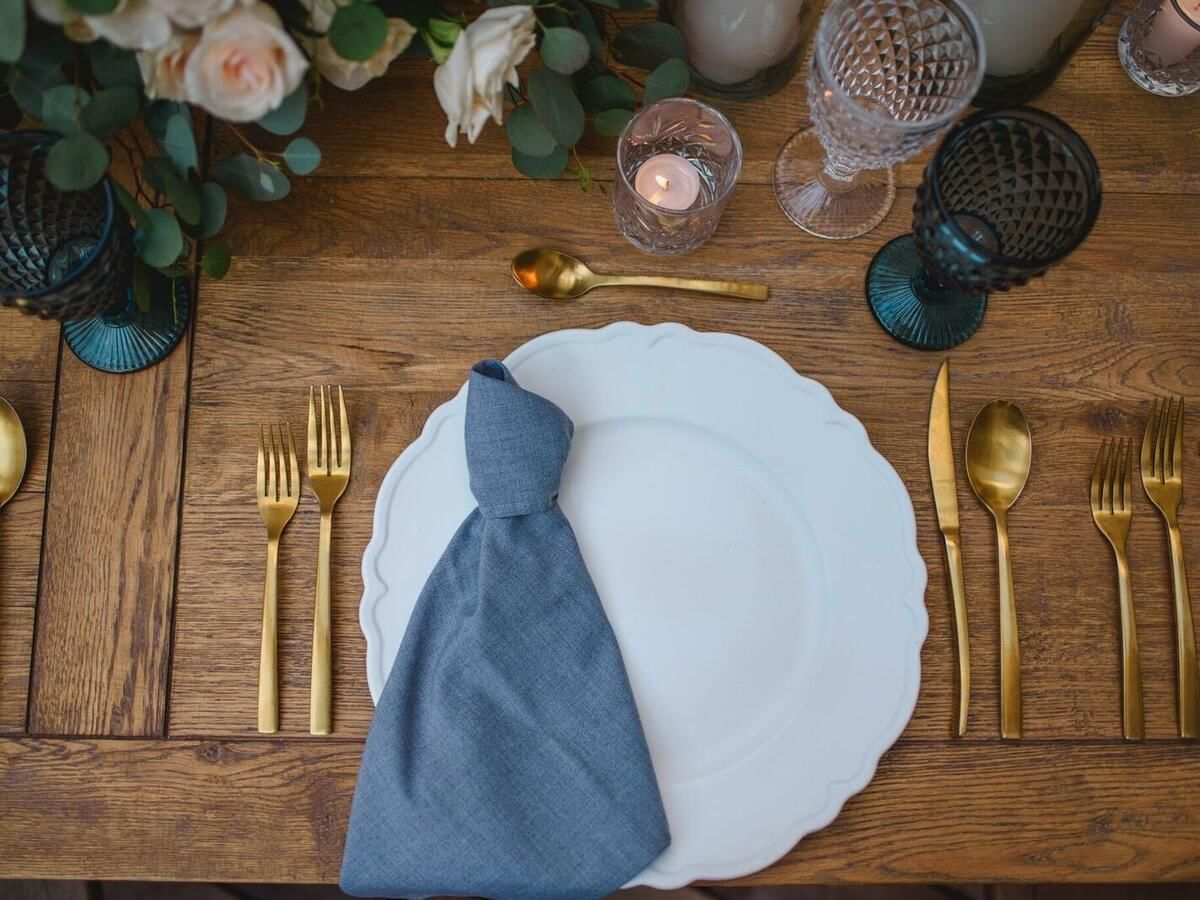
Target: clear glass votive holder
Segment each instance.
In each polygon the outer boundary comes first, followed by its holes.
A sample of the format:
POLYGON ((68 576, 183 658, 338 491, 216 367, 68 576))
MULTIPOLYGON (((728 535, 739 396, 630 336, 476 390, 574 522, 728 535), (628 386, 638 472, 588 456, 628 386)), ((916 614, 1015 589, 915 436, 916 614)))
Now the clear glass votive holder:
POLYGON ((1122 25, 1118 41, 1118 52, 1121 63, 1132 80, 1148 92, 1162 96, 1184 96, 1200 90, 1200 0, 1141 0, 1122 25))
POLYGON ((722 113, 706 103, 686 98, 669 98, 644 107, 628 122, 618 141, 616 182, 613 201, 618 231, 638 249, 657 255, 680 255, 699 248, 713 234, 739 175, 742 162, 742 145, 735 129, 722 113))

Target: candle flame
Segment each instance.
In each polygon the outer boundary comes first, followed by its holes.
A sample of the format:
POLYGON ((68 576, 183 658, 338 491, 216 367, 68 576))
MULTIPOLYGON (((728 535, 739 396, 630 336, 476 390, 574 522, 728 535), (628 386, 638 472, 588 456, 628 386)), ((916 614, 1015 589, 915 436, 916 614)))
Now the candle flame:
POLYGON ((665 190, 669 190, 671 185, 670 179, 662 175, 657 174, 654 176, 656 182, 661 189, 665 190))

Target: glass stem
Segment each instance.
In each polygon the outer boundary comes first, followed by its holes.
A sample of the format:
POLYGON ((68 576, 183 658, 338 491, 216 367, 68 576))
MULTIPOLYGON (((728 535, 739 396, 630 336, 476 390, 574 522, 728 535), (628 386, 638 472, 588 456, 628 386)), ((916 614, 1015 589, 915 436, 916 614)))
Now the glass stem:
POLYGON ((937 271, 923 265, 913 273, 911 280, 911 286, 914 293, 924 304, 936 304, 944 302, 956 293, 954 285, 942 277, 937 271))
POLYGON ((848 191, 854 187, 858 177, 858 170, 837 161, 833 156, 826 154, 825 166, 818 177, 822 186, 832 193, 838 193, 848 191))

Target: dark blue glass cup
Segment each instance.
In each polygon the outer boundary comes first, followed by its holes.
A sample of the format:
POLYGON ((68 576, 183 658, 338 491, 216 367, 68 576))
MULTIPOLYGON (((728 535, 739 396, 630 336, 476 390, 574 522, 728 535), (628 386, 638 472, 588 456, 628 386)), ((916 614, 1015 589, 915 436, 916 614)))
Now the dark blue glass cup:
POLYGON ((922 349, 946 349, 964 341, 981 325, 989 292, 1024 284, 1070 254, 1088 235, 1099 213, 1101 192, 1099 169, 1092 153, 1080 136, 1060 119, 1037 109, 1023 107, 982 111, 967 118, 949 132, 927 166, 914 206, 913 232, 888 242, 874 257, 867 272, 866 293, 872 311, 883 328, 900 342, 922 349))
POLYGON ((46 319, 62 321, 65 342, 84 363, 106 372, 133 372, 165 359, 186 330, 191 305, 186 278, 171 279, 153 273, 149 309, 139 310, 132 291, 133 237, 129 218, 116 201, 112 185, 106 177, 87 191, 62 191, 52 185, 45 174, 46 157, 57 136, 46 132, 20 131, 0 136, 0 304, 46 319))

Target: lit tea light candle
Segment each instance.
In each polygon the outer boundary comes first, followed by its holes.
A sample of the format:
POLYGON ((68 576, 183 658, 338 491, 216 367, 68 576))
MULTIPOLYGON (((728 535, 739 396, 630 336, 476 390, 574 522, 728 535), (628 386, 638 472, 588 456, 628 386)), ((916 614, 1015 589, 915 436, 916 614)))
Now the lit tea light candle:
POLYGON ((700 194, 700 175, 693 164, 677 154, 663 153, 650 158, 637 170, 635 178, 635 190, 644 198, 651 203, 669 210, 682 211, 690 208, 700 194))
POLYGON ((1161 66, 1170 66, 1180 62, 1200 45, 1200 0, 1163 0, 1148 30, 1143 45, 1144 52, 1155 57, 1161 66))

